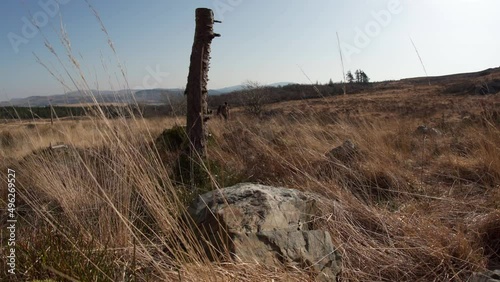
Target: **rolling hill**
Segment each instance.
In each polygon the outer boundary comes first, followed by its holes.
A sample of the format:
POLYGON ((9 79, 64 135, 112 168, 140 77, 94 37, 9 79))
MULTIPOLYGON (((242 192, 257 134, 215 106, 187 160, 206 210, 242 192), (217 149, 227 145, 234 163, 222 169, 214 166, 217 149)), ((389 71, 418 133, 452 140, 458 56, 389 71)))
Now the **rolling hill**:
MULTIPOLYGON (((60 94, 44 96, 32 96, 25 98, 15 98, 8 101, 0 102, 0 107, 13 106, 23 106, 42 107, 50 105, 70 105, 93 104, 97 102, 100 104, 127 104, 135 102, 142 104, 147 104, 152 105, 159 104, 163 104, 169 99, 177 97, 183 94, 183 90, 179 88, 171 88, 167 89, 159 88, 157 89, 134 90, 104 91, 95 90, 87 91, 75 91, 64 94, 60 94)), ((237 85, 218 89, 209 90, 209 95, 218 95, 225 94, 244 89, 245 85, 237 85)), ((280 82, 267 85, 276 87, 291 84, 288 82, 280 82)))

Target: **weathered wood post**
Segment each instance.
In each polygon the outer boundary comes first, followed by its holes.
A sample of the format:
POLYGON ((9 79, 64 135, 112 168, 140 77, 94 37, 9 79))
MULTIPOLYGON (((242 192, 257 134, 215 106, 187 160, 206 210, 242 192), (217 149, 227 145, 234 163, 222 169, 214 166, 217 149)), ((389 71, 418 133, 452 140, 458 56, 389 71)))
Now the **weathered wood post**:
POLYGON ((207 87, 210 56, 210 47, 212 40, 220 35, 213 32, 214 19, 214 15, 212 10, 205 8, 198 8, 196 11, 196 27, 190 62, 188 81, 186 88, 185 94, 187 94, 187 132, 190 142, 190 156, 194 157, 197 153, 202 158, 205 154, 205 117, 208 113, 208 106, 207 102, 208 96, 208 91, 207 87))

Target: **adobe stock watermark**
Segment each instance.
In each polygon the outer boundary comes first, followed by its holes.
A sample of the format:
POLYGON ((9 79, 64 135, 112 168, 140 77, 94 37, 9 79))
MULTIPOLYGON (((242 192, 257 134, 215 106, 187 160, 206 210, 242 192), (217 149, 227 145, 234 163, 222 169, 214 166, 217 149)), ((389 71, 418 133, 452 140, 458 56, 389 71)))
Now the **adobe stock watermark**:
POLYGON ((153 70, 151 66, 148 66, 144 69, 146 70, 148 74, 143 77, 142 84, 141 86, 137 86, 134 88, 135 90, 150 89, 158 88, 170 74, 170 73, 166 72, 162 72, 160 69, 160 65, 156 65, 156 69, 153 70))
POLYGON ((6 35, 9 41, 14 52, 18 54, 20 50, 20 46, 28 43, 30 39, 32 39, 37 36, 41 28, 45 27, 49 22, 49 18, 53 18, 60 12, 60 5, 65 5, 72 0, 41 0, 37 2, 37 3, 41 10, 39 10, 32 15, 31 19, 24 17, 21 18, 22 25, 21 28, 20 33, 10 32, 6 35))
POLYGON ((234 9, 243 3, 243 0, 215 0, 213 3, 213 8, 215 19, 218 20, 223 21, 224 19, 224 15, 225 13, 234 11, 234 9))
POLYGON ((8 236, 7 245, 7 271, 10 274, 16 274, 16 225, 17 221, 16 216, 16 171, 9 168, 7 171, 7 192, 8 190, 7 199, 7 232, 8 236))
POLYGON ((361 53, 363 49, 367 48, 371 44, 372 40, 380 35, 384 29, 388 27, 392 22, 395 16, 400 14, 404 11, 403 5, 401 0, 389 0, 386 9, 377 12, 373 11, 371 12, 372 20, 365 24, 364 28, 356 27, 354 30, 355 34, 353 40, 353 45, 342 40, 340 44, 343 55, 347 62, 351 61, 353 55, 357 55, 361 53))

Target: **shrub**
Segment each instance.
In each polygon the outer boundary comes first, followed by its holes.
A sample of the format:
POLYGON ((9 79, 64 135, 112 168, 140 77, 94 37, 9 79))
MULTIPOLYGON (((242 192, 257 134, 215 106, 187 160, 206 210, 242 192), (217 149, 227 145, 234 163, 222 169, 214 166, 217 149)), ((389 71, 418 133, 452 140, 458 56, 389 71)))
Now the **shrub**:
POLYGON ((189 142, 188 135, 187 137, 186 127, 176 125, 169 129, 164 130, 156 139, 155 143, 158 149, 161 150, 165 149, 173 152, 185 150, 188 148, 189 142))

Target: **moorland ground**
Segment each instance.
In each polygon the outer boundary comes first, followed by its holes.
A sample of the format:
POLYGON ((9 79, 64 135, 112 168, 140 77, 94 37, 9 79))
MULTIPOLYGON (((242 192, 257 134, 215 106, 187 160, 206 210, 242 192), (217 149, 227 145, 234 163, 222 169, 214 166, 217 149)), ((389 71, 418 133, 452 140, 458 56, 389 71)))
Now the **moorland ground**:
MULTIPOLYGON (((0 124, 0 177, 7 180, 7 168, 16 169, 18 218, 17 237, 17 280, 51 279, 69 281, 272 281, 305 281, 311 274, 290 266, 279 269, 263 265, 244 264, 233 261, 209 261, 191 232, 179 220, 189 202, 198 193, 242 182, 254 182, 315 192, 338 204, 335 209, 325 209, 314 224, 328 231, 343 257, 341 279, 348 281, 466 281, 472 272, 500 266, 500 96, 454 93, 441 83, 415 83, 410 80, 376 84, 368 90, 356 94, 276 103, 264 105, 258 116, 248 113, 245 107, 233 108, 229 121, 213 118, 208 122, 210 135, 203 170, 209 171, 197 181, 198 190, 187 189, 187 180, 178 172, 180 150, 158 144, 157 137, 166 129, 185 124, 184 117, 143 119, 139 117, 110 119, 94 117, 77 120, 57 120, 52 126, 48 120, 12 121, 0 124), (358 151, 355 158, 344 160, 328 158, 325 153, 351 139, 358 151), (417 132, 419 124, 437 130, 427 134, 417 132), (67 144, 69 149, 49 150, 49 145, 67 144)), ((0 209, 6 209, 6 191, 1 188, 0 209)), ((6 266, 2 261, 0 272, 2 277, 8 277, 6 266)), ((6 251, 6 234, 2 233, 2 254, 6 251)))

